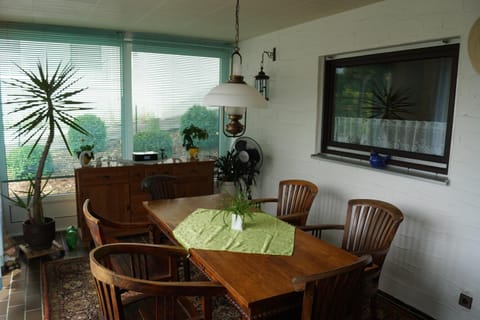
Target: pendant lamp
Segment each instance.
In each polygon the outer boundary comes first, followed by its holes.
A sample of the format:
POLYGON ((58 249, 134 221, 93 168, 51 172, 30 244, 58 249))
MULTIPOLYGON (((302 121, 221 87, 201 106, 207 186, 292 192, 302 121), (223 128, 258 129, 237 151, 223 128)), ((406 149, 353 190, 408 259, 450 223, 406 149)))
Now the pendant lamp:
POLYGON ((230 65, 230 74, 228 82, 219 85, 214 88, 204 97, 204 105, 221 106, 222 127, 224 135, 228 137, 239 137, 245 134, 246 128, 246 120, 247 108, 251 107, 264 108, 267 106, 265 98, 254 88, 245 83, 241 74, 242 57, 240 53, 238 44, 239 40, 239 0, 237 0, 235 14, 235 28, 236 30, 234 51, 231 56, 230 65), (225 117, 229 122, 225 125, 225 117), (243 118, 243 124, 241 121, 243 118))

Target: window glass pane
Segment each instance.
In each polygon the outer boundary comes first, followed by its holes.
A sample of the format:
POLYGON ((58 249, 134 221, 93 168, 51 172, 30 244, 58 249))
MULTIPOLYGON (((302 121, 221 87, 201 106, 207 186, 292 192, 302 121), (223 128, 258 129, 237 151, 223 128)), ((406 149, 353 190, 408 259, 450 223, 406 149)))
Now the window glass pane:
MULTIPOLYGON (((121 65, 120 42, 108 43, 94 37, 43 33, 32 32, 17 38, 11 36, 2 38, 4 34, 0 32, 0 81, 19 79, 26 80, 24 76, 14 64, 17 64, 28 71, 35 71, 38 61, 44 65, 48 62, 48 67, 51 75, 59 63, 65 64, 71 62, 77 71, 75 78, 81 78, 71 89, 88 88, 79 94, 74 96, 73 100, 86 102, 83 106, 93 108, 90 110, 78 111, 71 115, 79 120, 82 126, 94 135, 94 139, 89 139, 83 135, 67 127, 62 127, 72 151, 78 150, 81 144, 93 144, 96 157, 104 155, 120 154, 121 150, 120 134, 121 130, 121 65)), ((0 86, 0 100, 2 109, 4 142, 5 146, 8 180, 23 180, 35 174, 41 149, 37 149, 29 158, 27 156, 32 146, 30 142, 22 146, 26 139, 22 136, 15 139, 15 130, 8 127, 29 113, 10 113, 16 106, 3 104, 12 99, 12 94, 22 93, 19 90, 2 82, 0 86)), ((73 169, 80 166, 77 157, 68 153, 60 134, 57 130, 44 173, 51 174, 50 185, 54 193, 74 192, 73 179, 56 179, 64 176, 73 177, 73 169)), ((10 189, 20 190, 21 186, 10 183, 10 189)))
POLYGON ((181 130, 191 124, 207 130, 209 136, 207 140, 196 143, 200 148, 201 156, 214 155, 218 154, 218 108, 210 108, 202 105, 202 100, 209 90, 220 83, 220 58, 134 51, 132 55, 132 77, 133 113, 134 151, 155 151, 160 153, 162 148, 166 157, 184 157, 187 153, 182 146, 182 139, 181 130))
POLYGON ((445 152, 445 138, 447 121, 452 58, 437 58, 439 59, 420 60, 335 68, 336 80, 334 109, 335 119, 333 129, 333 140, 337 142, 351 143, 374 147, 390 148, 421 153, 443 156, 445 152))
POLYGON ((325 66, 325 100, 322 133, 322 152, 351 158, 368 160, 370 153, 374 151, 391 156, 389 164, 397 166, 440 173, 447 173, 449 156, 459 48, 458 44, 440 46, 326 60, 325 66))

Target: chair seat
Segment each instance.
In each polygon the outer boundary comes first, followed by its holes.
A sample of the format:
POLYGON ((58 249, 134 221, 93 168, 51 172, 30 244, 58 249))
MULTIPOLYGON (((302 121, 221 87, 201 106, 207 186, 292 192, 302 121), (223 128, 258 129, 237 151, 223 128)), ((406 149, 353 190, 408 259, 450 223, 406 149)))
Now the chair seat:
POLYGON ((190 277, 184 274, 183 280, 178 276, 179 266, 184 264, 184 272, 188 253, 185 249, 173 246, 135 243, 117 243, 99 246, 90 251, 90 268, 95 281, 97 292, 101 306, 100 310, 104 319, 113 320, 148 319, 156 320, 163 319, 173 320, 182 319, 202 319, 201 315, 207 320, 212 319, 212 297, 217 296, 222 296, 226 294, 226 289, 217 282, 211 281, 188 281, 190 277), (167 270, 167 275, 161 279, 154 278, 159 270, 167 270), (201 308, 196 307, 191 297, 199 296, 201 308), (115 268, 113 261, 123 261, 120 268, 115 268))

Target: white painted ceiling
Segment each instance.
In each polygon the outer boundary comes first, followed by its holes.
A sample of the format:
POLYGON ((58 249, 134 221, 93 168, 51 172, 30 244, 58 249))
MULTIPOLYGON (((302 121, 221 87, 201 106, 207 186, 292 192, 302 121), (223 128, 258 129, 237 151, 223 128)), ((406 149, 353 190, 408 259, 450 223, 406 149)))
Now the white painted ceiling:
MULTIPOLYGON (((234 39, 235 0, 0 0, 0 21, 6 21, 97 28, 122 31, 155 33, 169 35, 231 41, 234 39)), ((382 0, 241 0, 239 13, 240 33, 240 41, 256 36, 326 16, 349 10, 380 1, 382 0)))

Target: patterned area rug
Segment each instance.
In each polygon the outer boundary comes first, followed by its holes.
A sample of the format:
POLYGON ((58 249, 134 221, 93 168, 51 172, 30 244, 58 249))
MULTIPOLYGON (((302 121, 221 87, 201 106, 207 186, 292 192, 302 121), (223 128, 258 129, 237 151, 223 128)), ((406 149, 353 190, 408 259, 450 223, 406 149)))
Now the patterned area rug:
POLYGON ((94 281, 91 275, 88 257, 79 257, 79 258, 56 260, 42 264, 42 286, 44 313, 44 320, 64 320, 69 319, 82 320, 99 319, 98 312, 99 305, 95 287, 94 281))
MULTIPOLYGON (((94 280, 91 275, 88 257, 79 257, 79 258, 56 260, 42 264, 42 283, 44 314, 44 320, 82 320, 99 319, 98 312, 99 304, 95 288, 94 280)), ((241 315, 225 297, 217 297, 214 301, 214 309, 213 318, 220 320, 232 320, 241 319, 241 315)))
MULTIPOLYGON (((98 312, 99 304, 95 289, 94 281, 90 273, 89 261, 87 256, 78 258, 55 260, 42 264, 42 288, 43 294, 44 316, 44 320, 83 320, 98 319, 98 312)), ((394 320, 433 319, 425 315, 419 314, 415 310, 411 310, 408 306, 400 305, 394 298, 380 292, 377 299, 378 305, 377 319, 381 320, 383 319, 394 320)), ((232 320, 241 319, 240 314, 225 297, 215 298, 214 305, 214 310, 213 318, 216 320, 232 320)), ((369 319, 368 308, 364 308, 362 319, 369 319)), ((201 276, 193 271, 192 280, 201 276)))

